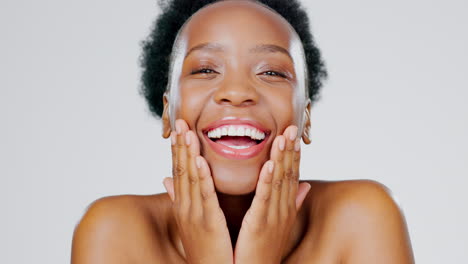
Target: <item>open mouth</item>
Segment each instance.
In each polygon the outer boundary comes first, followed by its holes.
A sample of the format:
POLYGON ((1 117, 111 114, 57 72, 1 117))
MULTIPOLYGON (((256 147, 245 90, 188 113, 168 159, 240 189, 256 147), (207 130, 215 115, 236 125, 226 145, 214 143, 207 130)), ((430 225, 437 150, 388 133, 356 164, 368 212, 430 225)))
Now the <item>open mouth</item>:
POLYGON ((223 124, 204 131, 205 136, 208 140, 209 145, 219 154, 227 158, 234 159, 246 159, 254 156, 261 152, 264 147, 269 134, 269 133, 251 125, 247 124, 223 124))
POLYGON ((209 139, 216 143, 235 149, 246 149, 259 144, 265 139, 265 132, 261 131, 254 127, 243 125, 242 126, 236 125, 224 125, 226 126, 221 126, 208 131, 207 130, 207 135, 209 139))

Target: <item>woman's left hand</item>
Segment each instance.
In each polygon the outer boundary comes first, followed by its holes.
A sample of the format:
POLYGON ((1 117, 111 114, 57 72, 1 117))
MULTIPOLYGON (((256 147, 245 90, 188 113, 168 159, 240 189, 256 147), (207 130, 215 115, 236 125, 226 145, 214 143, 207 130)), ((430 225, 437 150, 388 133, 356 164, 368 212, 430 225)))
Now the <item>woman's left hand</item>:
POLYGON ((308 183, 299 183, 300 143, 297 133, 298 129, 294 126, 289 126, 285 131, 283 135, 276 137, 272 145, 270 160, 265 163, 261 170, 256 189, 256 193, 251 206, 245 215, 236 245, 234 257, 236 263, 244 264, 253 263, 280 263, 298 212, 310 188, 308 183))

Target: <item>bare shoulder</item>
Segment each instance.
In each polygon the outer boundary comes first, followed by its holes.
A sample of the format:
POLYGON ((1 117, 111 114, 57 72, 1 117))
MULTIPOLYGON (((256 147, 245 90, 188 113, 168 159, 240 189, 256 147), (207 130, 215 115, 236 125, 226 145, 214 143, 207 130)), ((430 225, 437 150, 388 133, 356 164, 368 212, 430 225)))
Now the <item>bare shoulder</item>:
POLYGON ((391 192, 386 186, 378 182, 370 180, 352 180, 348 181, 309 181, 312 187, 310 194, 307 199, 312 221, 311 227, 319 230, 323 240, 328 242, 327 247, 334 249, 327 254, 340 254, 334 261, 341 263, 358 263, 362 264, 371 263, 414 263, 411 245, 403 213, 391 192))
POLYGON ((168 259, 166 247, 168 243, 161 242, 168 239, 167 229, 169 206, 167 194, 145 196, 127 195, 106 197, 97 200, 90 205, 82 218, 75 228, 72 247, 72 264, 89 263, 121 263, 146 262, 150 260, 168 259))

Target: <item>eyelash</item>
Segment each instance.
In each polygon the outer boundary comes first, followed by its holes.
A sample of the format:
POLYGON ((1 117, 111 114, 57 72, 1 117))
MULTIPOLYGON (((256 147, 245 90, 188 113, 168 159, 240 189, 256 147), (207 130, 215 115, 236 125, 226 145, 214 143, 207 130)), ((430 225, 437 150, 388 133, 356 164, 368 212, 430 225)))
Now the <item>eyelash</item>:
POLYGON ((278 76, 282 78, 287 78, 287 76, 283 73, 275 71, 267 71, 262 73, 273 73, 276 75, 272 75, 268 74, 266 75, 274 76, 278 76))
MULTIPOLYGON (((201 67, 201 68, 193 70, 191 73, 192 74, 207 74, 214 73, 216 72, 212 69, 208 67, 201 67), (203 72, 205 71, 212 71, 210 72, 203 72)), ((269 73, 274 73, 272 74, 267 74, 265 75, 273 76, 277 76, 283 78, 287 78, 286 74, 279 72, 270 70, 262 73, 262 74, 269 73)))
POLYGON ((210 74, 210 73, 204 72, 202 71, 212 71, 211 74, 212 73, 216 72, 212 69, 208 67, 201 67, 201 68, 193 70, 191 73, 192 74, 196 74, 200 73, 205 74, 210 74))

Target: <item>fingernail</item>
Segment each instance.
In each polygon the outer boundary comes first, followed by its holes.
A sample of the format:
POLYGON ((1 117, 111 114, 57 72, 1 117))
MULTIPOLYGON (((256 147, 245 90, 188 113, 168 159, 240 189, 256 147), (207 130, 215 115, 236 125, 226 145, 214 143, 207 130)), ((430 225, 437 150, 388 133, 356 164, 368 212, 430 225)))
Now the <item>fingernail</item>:
POLYGON ((197 157, 196 158, 196 165, 199 170, 201 167, 201 157, 199 156, 197 157))
POLYGON ((294 126, 290 129, 289 134, 289 138, 292 142, 297 136, 297 134, 298 128, 296 126, 294 126))
POLYGON ((274 168, 274 162, 273 161, 269 161, 268 168, 269 173, 272 173, 274 168))
POLYGON ((180 135, 181 133, 181 128, 178 121, 177 123, 176 121, 175 126, 177 135, 180 135))
POLYGON ((171 145, 175 145, 176 143, 176 137, 174 132, 171 132, 171 137, 170 135, 171 139, 171 145))
POLYGON ((278 146, 280 151, 283 151, 285 148, 285 141, 284 137, 282 137, 279 139, 279 143, 278 146))
POLYGON ((296 139, 295 143, 294 148, 295 151, 299 151, 301 146, 301 144, 300 139, 296 139))
POLYGON ((186 132, 188 133, 185 133, 185 141, 187 142, 185 142, 187 146, 189 146, 191 141, 190 140, 190 133, 186 132))

